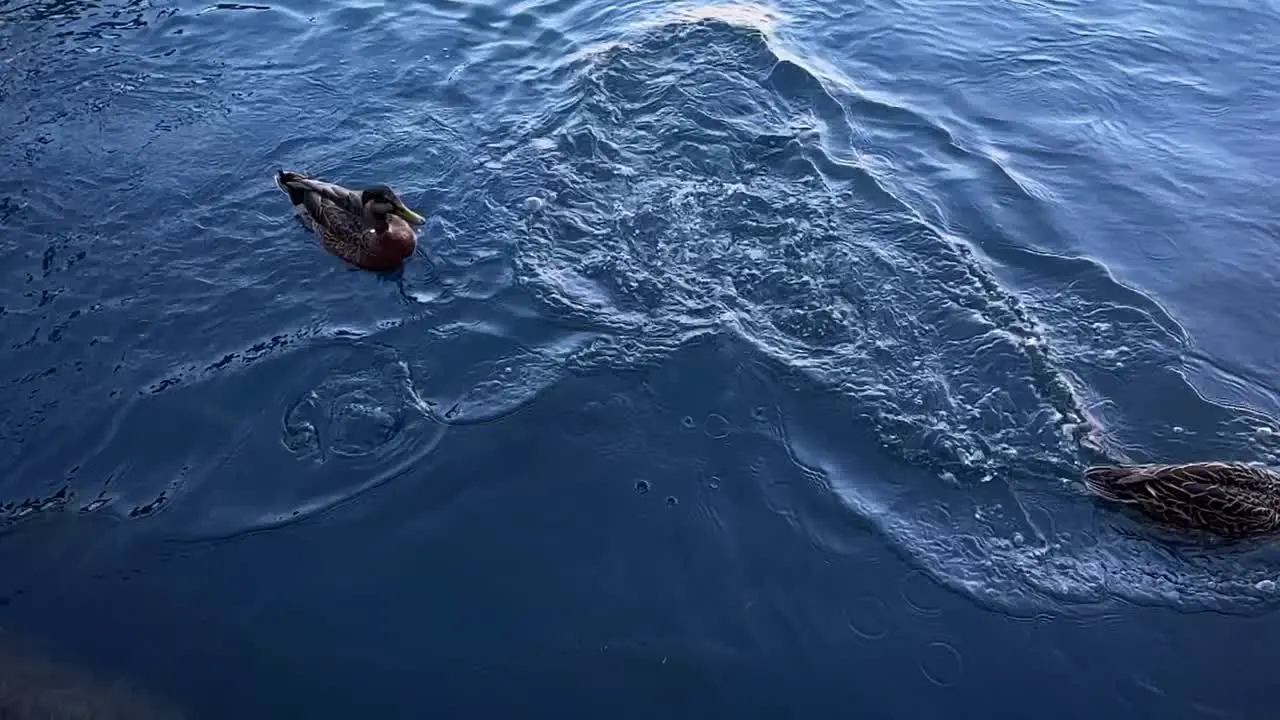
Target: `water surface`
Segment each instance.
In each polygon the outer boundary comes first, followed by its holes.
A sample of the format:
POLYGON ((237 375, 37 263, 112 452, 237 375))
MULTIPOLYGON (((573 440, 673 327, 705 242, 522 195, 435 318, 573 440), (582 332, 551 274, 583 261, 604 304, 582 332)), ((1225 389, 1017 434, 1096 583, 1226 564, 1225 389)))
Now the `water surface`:
POLYGON ((1268 543, 1214 544, 1167 537, 1082 495, 1076 477, 1090 461, 1223 459, 1278 461, 1276 347, 1265 333, 1277 293, 1275 182, 1280 13, 1268 5, 924 2, 681 5, 554 2, 340 4, 8 3, 0 7, 0 157, 3 359, 0 624, 92 669, 125 675, 201 717, 383 716, 501 708, 526 714, 930 716, 957 709, 990 715, 1245 716, 1267 699, 1279 560, 1268 543), (350 271, 315 247, 270 179, 276 168, 308 171, 350 185, 388 181, 428 219, 417 256, 391 276, 350 271))

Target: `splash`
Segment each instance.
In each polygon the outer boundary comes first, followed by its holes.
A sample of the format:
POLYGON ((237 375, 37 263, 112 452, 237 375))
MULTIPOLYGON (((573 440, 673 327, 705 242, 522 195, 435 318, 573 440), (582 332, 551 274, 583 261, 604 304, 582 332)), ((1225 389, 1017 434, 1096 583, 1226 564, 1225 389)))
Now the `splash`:
MULTIPOLYGON (((1066 259, 1049 263, 1068 280, 1054 292, 1025 298, 1002 286, 968 241, 915 210, 896 170, 869 158, 864 130, 851 108, 877 101, 850 97, 857 85, 781 46, 777 17, 752 9, 696 6, 636 24, 626 38, 571 57, 558 113, 539 118, 512 159, 548 179, 538 212, 531 214, 515 258, 520 279, 552 311, 603 334, 568 360, 577 367, 631 367, 659 361, 700 336, 729 333, 844 400, 849 425, 837 431, 815 425, 798 406, 790 416, 790 443, 797 463, 820 470, 835 493, 940 580, 1005 610, 1032 612, 1061 602, 1091 604, 1115 597, 1192 608, 1248 610, 1274 601, 1271 565, 1260 555, 1169 550, 1098 522, 1096 510, 1066 485, 1086 462, 1115 456, 1115 446, 1092 413, 1094 391, 1080 379, 1102 363, 1163 372, 1176 358, 1185 341, 1148 301, 1091 271, 1094 265, 1066 259), (902 480, 870 480, 849 470, 848 435, 865 433, 904 464, 902 480), (1072 285, 1082 272, 1134 305, 1102 303, 1072 285), (1107 328, 1115 351, 1098 350, 1099 323, 1107 328)), ((898 107, 897 141, 929 146, 948 134, 898 107)))

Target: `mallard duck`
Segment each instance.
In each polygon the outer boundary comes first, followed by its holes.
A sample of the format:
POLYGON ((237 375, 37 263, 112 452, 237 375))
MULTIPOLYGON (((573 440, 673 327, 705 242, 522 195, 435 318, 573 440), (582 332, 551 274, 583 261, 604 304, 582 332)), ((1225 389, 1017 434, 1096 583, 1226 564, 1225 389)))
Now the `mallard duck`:
POLYGON ((392 189, 384 185, 377 185, 358 191, 316 179, 306 174, 280 170, 275 177, 276 183, 288 196, 302 222, 318 236, 326 250, 352 264, 365 269, 377 271, 393 270, 414 253, 416 246, 416 233, 413 226, 424 224, 425 219, 407 207, 392 189))
POLYGON ((1198 462, 1183 464, 1116 466, 1094 466, 1084 471, 1083 482, 1090 491, 1107 500, 1134 506, 1149 516, 1173 526, 1234 538, 1270 533, 1280 529, 1280 474, 1266 468, 1242 463, 1218 462, 1198 462))

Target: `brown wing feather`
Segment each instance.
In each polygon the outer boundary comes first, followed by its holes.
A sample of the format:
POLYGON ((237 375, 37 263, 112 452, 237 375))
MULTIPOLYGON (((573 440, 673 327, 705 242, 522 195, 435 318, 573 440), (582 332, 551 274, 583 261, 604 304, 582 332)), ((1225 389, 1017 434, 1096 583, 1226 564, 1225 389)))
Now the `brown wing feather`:
POLYGON ((299 216, 320 239, 326 250, 354 264, 363 265, 363 261, 369 253, 368 243, 372 240, 365 232, 362 217, 363 210, 359 194, 335 184, 314 179, 298 173, 290 173, 281 180, 300 209, 299 216))
POLYGON ((1179 465, 1167 465, 1161 474, 1175 479, 1183 477, 1204 483, 1273 495, 1280 490, 1280 479, 1273 471, 1261 466, 1244 463, 1220 462, 1202 462, 1179 465))
POLYGON ((357 219, 362 215, 363 209, 360 193, 335 184, 316 179, 304 173, 281 171, 276 175, 276 182, 289 196, 303 221, 316 230, 313 224, 337 221, 339 213, 349 213, 357 219))
POLYGON ((1107 499, 1136 506, 1148 514, 1166 522, 1184 527, 1197 528, 1224 535, 1244 535, 1276 529, 1280 524, 1280 480, 1267 469, 1241 463, 1206 462, 1180 465, 1149 465, 1126 467, 1096 467, 1086 470, 1084 480, 1090 490, 1107 499))
POLYGON ((334 184, 311 180, 299 181, 299 185, 304 183, 307 190, 304 201, 309 212, 316 214, 334 209, 358 217, 362 214, 363 210, 360 195, 355 192, 334 184), (322 208, 331 208, 323 211, 322 208))
POLYGON ((306 194, 309 198, 315 196, 334 203, 349 212, 359 214, 362 210, 361 194, 354 190, 349 189, 337 184, 316 179, 302 173, 285 173, 282 181, 291 190, 300 191, 306 194))
POLYGON ((364 265, 363 258, 370 253, 369 243, 374 239, 366 232, 360 216, 347 212, 336 204, 328 201, 316 204, 321 227, 319 234, 325 248, 330 252, 358 265, 364 265))

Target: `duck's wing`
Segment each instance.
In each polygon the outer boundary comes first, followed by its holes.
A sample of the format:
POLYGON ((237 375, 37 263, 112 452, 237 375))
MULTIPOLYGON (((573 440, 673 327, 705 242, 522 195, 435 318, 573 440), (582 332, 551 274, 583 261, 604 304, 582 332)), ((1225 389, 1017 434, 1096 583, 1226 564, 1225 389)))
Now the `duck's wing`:
POLYGON ((337 184, 315 179, 303 173, 284 171, 280 171, 276 177, 277 184, 286 192, 299 215, 317 224, 326 225, 341 221, 344 215, 360 217, 363 211, 360 193, 337 184))

